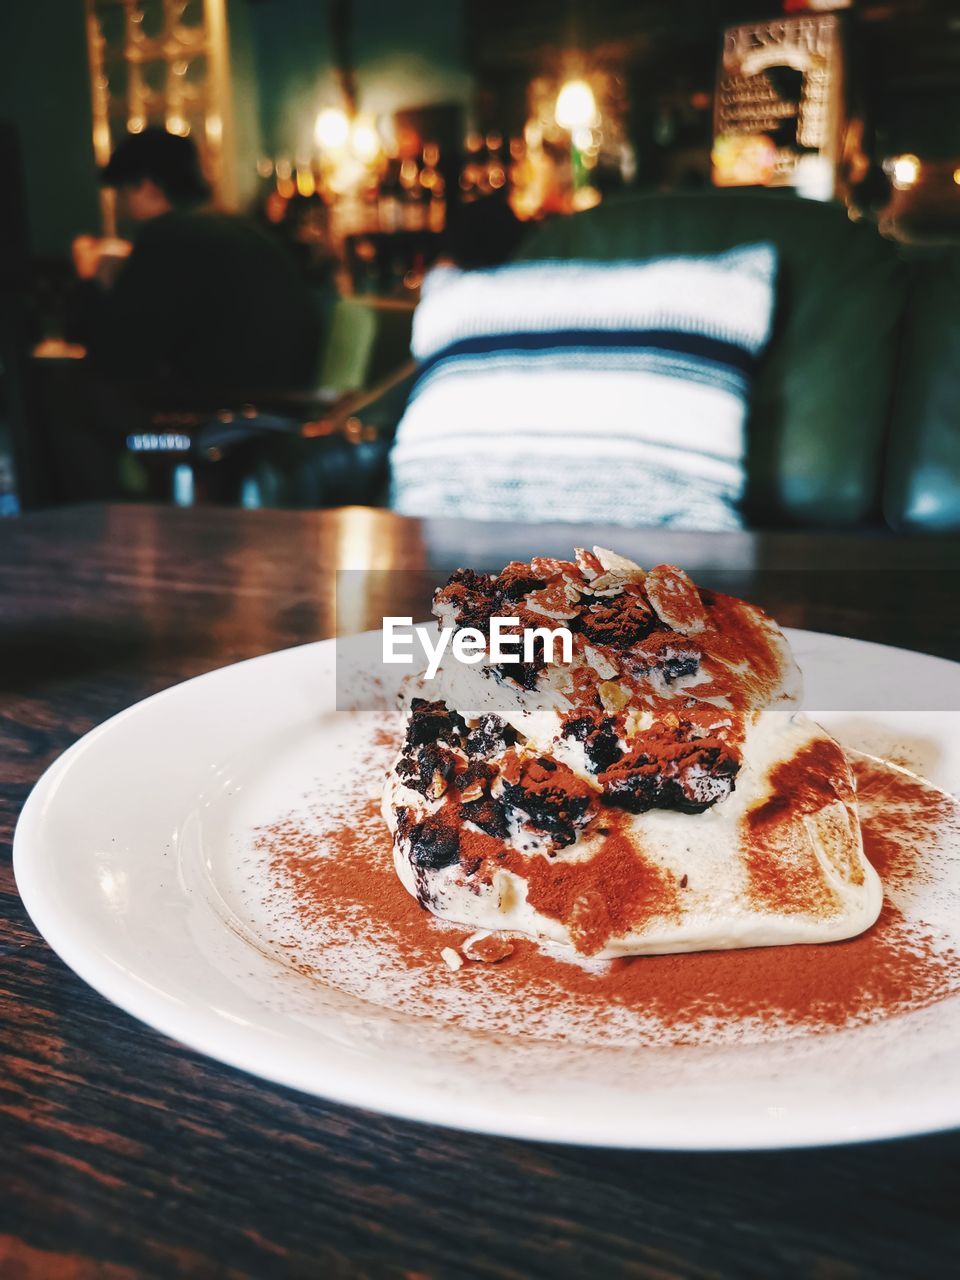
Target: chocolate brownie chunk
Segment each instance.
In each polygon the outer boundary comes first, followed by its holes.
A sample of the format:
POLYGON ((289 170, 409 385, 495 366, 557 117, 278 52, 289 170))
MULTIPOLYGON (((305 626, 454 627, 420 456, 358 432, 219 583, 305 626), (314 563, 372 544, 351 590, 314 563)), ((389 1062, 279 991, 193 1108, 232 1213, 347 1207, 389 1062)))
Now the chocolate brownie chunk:
POLYGON ((445 586, 436 592, 434 598, 434 612, 438 612, 438 606, 445 604, 451 607, 455 621, 459 627, 474 627, 486 632, 491 614, 496 610, 498 597, 495 585, 496 580, 493 575, 461 568, 453 573, 445 586))
POLYGON ((466 738, 465 747, 468 755, 486 758, 503 751, 517 741, 517 732, 504 720, 495 714, 489 713, 480 717, 476 726, 470 730, 466 738))
POLYGON ((528 564, 521 562, 511 562, 502 571, 496 580, 495 589, 500 602, 509 601, 518 601, 530 592, 539 590, 546 585, 546 580, 535 575, 528 564))
POLYGON ((411 854, 410 859, 415 868, 425 870, 439 870, 458 862, 460 853, 460 839, 458 830, 442 812, 429 816, 410 829, 411 854))
POLYGON ((497 679, 502 680, 506 679, 517 684, 524 690, 530 691, 536 688, 539 675, 546 665, 542 656, 536 657, 530 662, 517 662, 497 664, 491 668, 496 674, 497 679))
POLYGON ((722 745, 705 739, 683 742, 651 743, 628 758, 620 761, 600 774, 604 804, 640 814, 654 808, 669 809, 687 813, 700 813, 728 796, 734 789, 739 763, 722 745))
POLYGON ((584 825, 590 805, 590 787, 567 768, 544 756, 536 760, 524 762, 517 779, 513 781, 503 780, 503 796, 508 805, 523 814, 532 827, 550 836, 557 847, 564 847, 576 841, 578 829, 584 825))
POLYGON ((653 673, 658 673, 668 686, 682 677, 696 674, 700 667, 702 650, 696 640, 690 640, 669 631, 659 630, 643 640, 630 656, 630 664, 638 678, 647 678, 653 673))
POLYGON ((592 643, 620 648, 628 648, 635 644, 661 625, 653 610, 634 594, 623 594, 609 599, 599 599, 582 610, 575 624, 592 643))
POLYGON ((442 701, 430 701, 420 698, 413 698, 410 705, 410 715, 406 732, 406 744, 409 748, 439 741, 444 741, 451 745, 458 745, 466 732, 466 723, 457 712, 451 712, 442 701))
POLYGON ((462 771, 455 777, 454 784, 459 791, 466 791, 479 784, 485 792, 489 790, 490 784, 495 774, 494 766, 481 759, 472 759, 462 771))
POLYGON ((679 678, 696 674, 699 667, 699 653, 695 651, 683 651, 672 653, 667 651, 664 656, 660 670, 665 683, 672 684, 679 678))
POLYGON ((397 775, 407 786, 425 796, 431 787, 437 774, 447 783, 453 775, 456 759, 450 751, 435 742, 427 742, 409 755, 404 755, 398 762, 396 768, 397 775))
POLYGON ((585 753, 588 764, 594 773, 599 773, 616 763, 623 756, 623 751, 619 744, 612 717, 606 717, 595 731, 586 738, 585 745, 585 753))
POLYGON ((587 763, 593 773, 599 773, 616 763, 624 754, 617 737, 614 718, 607 715, 598 719, 592 716, 584 716, 567 721, 563 728, 563 736, 583 742, 587 763))
POLYGON ((460 807, 460 816, 463 821, 469 821, 487 834, 505 840, 508 834, 508 825, 506 807, 501 801, 488 795, 474 801, 463 803, 460 807))
POLYGON ((589 715, 570 719, 563 724, 562 731, 562 736, 583 742, 596 726, 596 722, 594 718, 589 715))

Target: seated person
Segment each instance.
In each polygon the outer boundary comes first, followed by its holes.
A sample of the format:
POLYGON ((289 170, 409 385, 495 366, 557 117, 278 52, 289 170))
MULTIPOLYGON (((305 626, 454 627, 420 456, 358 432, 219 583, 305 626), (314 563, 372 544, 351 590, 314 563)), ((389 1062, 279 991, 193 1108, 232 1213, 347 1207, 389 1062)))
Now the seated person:
POLYGON ((465 270, 488 268, 505 263, 515 255, 525 237, 527 226, 514 213, 505 189, 467 203, 452 202, 449 208, 441 261, 448 261, 465 270))
POLYGON ((123 257, 116 242, 79 242, 75 256, 79 274, 87 278, 73 336, 85 343, 97 373, 150 389, 242 389, 305 388, 314 382, 319 342, 318 310, 294 263, 273 238, 244 219, 205 208, 209 195, 193 142, 156 128, 121 140, 101 175, 101 183, 118 191, 121 217, 138 225, 131 252, 123 257))

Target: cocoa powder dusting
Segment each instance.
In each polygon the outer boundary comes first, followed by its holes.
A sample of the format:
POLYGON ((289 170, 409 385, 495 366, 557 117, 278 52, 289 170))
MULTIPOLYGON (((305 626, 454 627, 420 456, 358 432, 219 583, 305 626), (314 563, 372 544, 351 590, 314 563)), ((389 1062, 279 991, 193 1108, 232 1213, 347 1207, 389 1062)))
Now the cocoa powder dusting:
POLYGON ((643 925, 654 916, 678 918, 676 887, 674 880, 651 862, 641 857, 620 827, 624 820, 618 815, 609 819, 611 827, 595 855, 585 862, 554 862, 539 856, 527 857, 510 849, 502 862, 502 866, 526 878, 528 902, 540 913, 566 924, 578 950, 588 956, 602 949, 609 938, 643 925))
MULTIPOLYGON (((331 815, 327 796, 322 815, 286 819, 256 833, 255 845, 269 874, 271 919, 286 962, 330 985, 404 1014, 444 1019, 465 1028, 595 1044, 689 1043, 815 1033, 876 1021, 926 1007, 960 990, 960 957, 933 928, 909 917, 910 886, 932 876, 931 863, 945 836, 960 836, 960 804, 911 776, 870 760, 854 760, 861 802, 865 848, 895 900, 887 899, 878 922, 865 934, 845 942, 632 958, 607 962, 573 962, 512 934, 512 951, 494 964, 467 961, 454 974, 439 959, 443 946, 460 947, 472 931, 434 919, 404 890, 394 870, 391 842, 375 800, 343 795, 341 812, 331 815)), ((611 834, 602 875, 638 897, 648 890, 660 910, 679 887, 645 886, 643 864, 611 834)), ((544 913, 569 912, 563 870, 540 859, 545 871, 531 877, 531 896, 544 913)), ((578 925, 589 939, 616 928, 615 894, 584 903, 578 925)), ((624 902, 623 911, 634 921, 637 903, 624 902)), ((364 791, 372 775, 361 769, 364 791)))
POLYGON ((751 893, 757 905, 784 912, 829 915, 837 906, 837 897, 825 880, 804 827, 804 818, 833 804, 852 805, 854 798, 842 749, 834 741, 819 738, 771 771, 769 797, 748 811, 742 834, 751 893))
POLYGON ((928 844, 931 831, 957 829, 960 801, 932 787, 920 787, 912 775, 892 767, 883 767, 868 759, 856 759, 852 761, 857 784, 857 795, 861 810, 869 816, 863 827, 864 844, 869 860, 880 876, 885 889, 901 887, 912 882, 929 883, 937 871, 937 861, 918 858, 916 851, 928 844))

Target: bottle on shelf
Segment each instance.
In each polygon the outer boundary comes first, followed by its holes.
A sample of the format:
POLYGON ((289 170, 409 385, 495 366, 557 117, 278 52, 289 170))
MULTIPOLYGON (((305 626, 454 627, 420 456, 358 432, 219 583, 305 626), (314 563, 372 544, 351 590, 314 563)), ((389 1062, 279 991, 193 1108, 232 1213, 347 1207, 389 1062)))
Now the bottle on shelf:
POLYGON ((377 211, 379 228, 382 233, 393 234, 400 228, 400 197, 402 189, 400 185, 400 159, 393 158, 388 163, 379 190, 377 211))
POLYGON ((440 148, 435 142, 426 142, 422 151, 422 165, 419 176, 419 182, 425 194, 426 208, 426 228, 433 232, 442 231, 446 220, 445 182, 439 169, 440 159, 440 148))
POLYGON ((402 163, 400 168, 401 200, 400 224, 402 229, 408 231, 422 231, 426 224, 426 208, 424 198, 424 189, 421 185, 420 178, 421 171, 417 160, 409 156, 402 163))

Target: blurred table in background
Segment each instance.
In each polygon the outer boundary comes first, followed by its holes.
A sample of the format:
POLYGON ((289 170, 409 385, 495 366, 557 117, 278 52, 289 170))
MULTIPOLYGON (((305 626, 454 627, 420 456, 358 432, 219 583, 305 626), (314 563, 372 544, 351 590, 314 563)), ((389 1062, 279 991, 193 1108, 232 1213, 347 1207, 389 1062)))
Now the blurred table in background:
POLYGON ((13 825, 31 786, 53 758, 94 725, 148 694, 226 663, 334 634, 335 568, 380 570, 356 626, 379 626, 387 582, 392 613, 421 608, 423 587, 461 563, 490 568, 532 553, 568 553, 572 542, 609 544, 645 563, 670 560, 757 595, 783 622, 960 657, 956 606, 960 540, 794 534, 713 535, 413 521, 363 507, 311 513, 90 506, 34 514, 0 524, 0 954, 0 1275, 136 1278, 149 1275, 528 1276, 744 1277, 797 1275, 841 1279, 938 1275, 960 1246, 960 1135, 831 1150, 719 1155, 607 1152, 548 1146, 450 1132, 372 1115, 293 1093, 199 1057, 136 1023, 76 979, 49 950, 26 919, 14 886, 9 851, 13 825))

